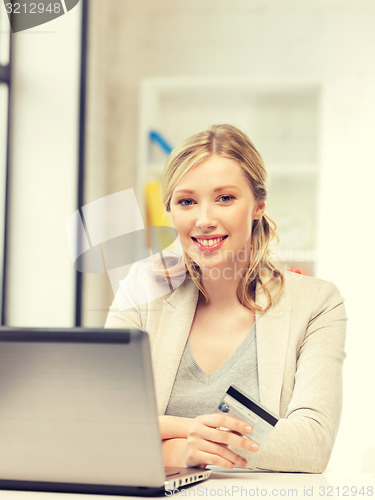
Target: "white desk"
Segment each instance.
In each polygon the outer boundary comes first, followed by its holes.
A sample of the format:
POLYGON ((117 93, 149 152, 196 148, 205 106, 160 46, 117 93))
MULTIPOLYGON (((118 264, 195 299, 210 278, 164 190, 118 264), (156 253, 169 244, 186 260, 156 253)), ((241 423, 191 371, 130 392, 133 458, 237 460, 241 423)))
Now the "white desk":
MULTIPOLYGON (((355 478, 345 477, 328 469, 324 474, 280 473, 236 470, 229 472, 222 472, 215 469, 208 480, 187 488, 183 492, 166 494, 168 498, 209 498, 213 500, 224 498, 306 498, 342 498, 362 500, 375 500, 375 477, 368 475, 359 476, 355 478)), ((0 491, 0 500, 93 500, 116 499, 116 496, 54 493, 13 491, 0 491)), ((139 500, 143 497, 117 497, 118 498, 135 498, 139 500)), ((163 496, 147 498, 166 498, 163 496)))

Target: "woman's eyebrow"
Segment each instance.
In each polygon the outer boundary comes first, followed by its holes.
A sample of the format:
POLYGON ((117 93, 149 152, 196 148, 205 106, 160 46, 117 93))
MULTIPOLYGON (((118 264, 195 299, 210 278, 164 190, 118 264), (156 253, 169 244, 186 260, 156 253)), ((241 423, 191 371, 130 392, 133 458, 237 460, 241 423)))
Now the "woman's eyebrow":
MULTIPOLYGON (((224 185, 226 186, 221 186, 217 187, 212 191, 214 192, 221 191, 226 189, 237 190, 237 191, 239 190, 238 186, 232 185, 224 185)), ((186 189, 180 189, 175 191, 176 194, 181 193, 185 193, 194 194, 195 192, 194 190, 186 189)))

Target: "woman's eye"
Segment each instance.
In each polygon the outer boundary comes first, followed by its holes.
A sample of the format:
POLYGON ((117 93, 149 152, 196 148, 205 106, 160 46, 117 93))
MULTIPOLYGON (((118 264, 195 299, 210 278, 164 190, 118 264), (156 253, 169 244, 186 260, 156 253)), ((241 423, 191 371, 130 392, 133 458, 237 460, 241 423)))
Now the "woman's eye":
MULTIPOLYGON (((191 206, 196 203, 195 202, 195 201, 191 199, 183 199, 178 201, 178 205, 185 206, 191 206)), ((231 200, 235 198, 234 196, 230 195, 223 195, 219 197, 218 200, 219 201, 226 203, 230 202, 231 200)))
POLYGON ((233 198, 234 200, 234 196, 230 195, 224 195, 220 196, 219 200, 221 199, 222 201, 227 203, 228 202, 232 200, 233 198))
POLYGON ((193 204, 193 200, 191 199, 185 199, 181 200, 177 203, 183 206, 191 206, 193 204))

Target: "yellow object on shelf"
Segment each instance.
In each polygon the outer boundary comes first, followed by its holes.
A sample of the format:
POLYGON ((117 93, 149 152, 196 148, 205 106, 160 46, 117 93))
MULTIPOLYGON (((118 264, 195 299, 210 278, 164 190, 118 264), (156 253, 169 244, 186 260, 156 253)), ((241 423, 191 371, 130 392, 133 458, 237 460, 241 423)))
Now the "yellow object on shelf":
MULTIPOLYGON (((173 226, 170 214, 166 212, 162 200, 161 184, 160 180, 154 179, 146 181, 144 187, 146 211, 147 226, 173 226)), ((169 240, 163 241, 162 236, 159 243, 161 248, 167 248, 170 244, 169 240)))

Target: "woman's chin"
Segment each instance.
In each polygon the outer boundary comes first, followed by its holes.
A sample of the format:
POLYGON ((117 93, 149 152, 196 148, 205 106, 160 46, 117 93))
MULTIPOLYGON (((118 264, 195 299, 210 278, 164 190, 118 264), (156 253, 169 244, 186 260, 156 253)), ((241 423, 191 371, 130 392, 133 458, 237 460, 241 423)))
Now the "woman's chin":
POLYGON ((214 252, 205 254, 199 251, 199 253, 195 252, 187 253, 193 261, 201 268, 212 268, 225 263, 224 256, 214 252))

